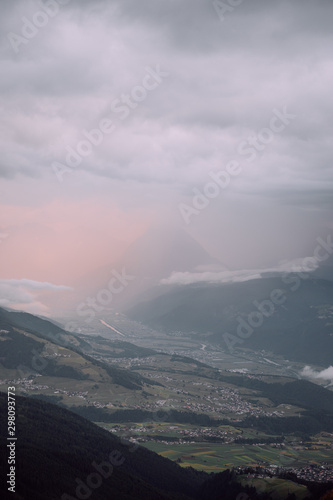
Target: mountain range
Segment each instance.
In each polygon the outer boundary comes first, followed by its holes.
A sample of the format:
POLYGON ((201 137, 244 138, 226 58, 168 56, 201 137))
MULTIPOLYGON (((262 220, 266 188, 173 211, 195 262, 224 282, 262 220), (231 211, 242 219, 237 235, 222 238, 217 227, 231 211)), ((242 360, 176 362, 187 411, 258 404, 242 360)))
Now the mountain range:
MULTIPOLYGON (((236 386, 249 401, 271 401, 268 406, 286 404, 302 407, 302 416, 285 418, 249 416, 238 422, 240 429, 264 430, 268 434, 300 433, 305 436, 313 433, 332 432, 333 392, 306 381, 264 377, 254 379, 238 374, 222 373, 202 363, 180 356, 172 356, 122 341, 109 342, 106 338, 68 333, 52 322, 30 314, 0 309, 0 339, 1 343, 0 374, 2 387, 16 384, 16 422, 18 443, 17 458, 18 484, 16 492, 9 497, 15 500, 69 500, 92 497, 101 500, 116 498, 124 500, 219 500, 223 491, 223 498, 233 499, 243 495, 255 500, 267 500, 271 498, 268 492, 260 494, 249 486, 242 486, 233 472, 227 470, 219 474, 209 475, 190 468, 185 468, 142 447, 133 441, 125 441, 79 416, 80 412, 96 422, 137 422, 153 421, 158 412, 142 410, 119 410, 99 408, 100 402, 126 401, 139 393, 144 401, 149 402, 168 394, 167 379, 171 379, 171 387, 179 382, 179 400, 187 394, 196 400, 202 396, 184 390, 185 379, 198 380, 197 391, 208 382, 218 391, 220 387, 229 391, 236 386), (124 369, 109 361, 122 356, 126 359, 143 358, 143 371, 164 376, 163 384, 153 378, 147 378, 137 369, 124 369)), ((205 426, 230 425, 230 420, 225 421, 192 412, 170 411, 164 416, 172 422, 187 422, 205 426)), ((6 439, 3 434, 0 439, 0 471, 3 478, 6 473, 6 439)), ((4 416, 7 410, 7 395, 0 392, 0 413, 4 416)), ((1 482, 0 489, 4 498, 8 497, 7 486, 1 482)), ((288 498, 283 495, 275 498, 288 498)))
POLYGON ((210 343, 216 344, 229 351, 242 347, 258 350, 265 350, 281 355, 288 359, 325 366, 332 363, 333 341, 333 281, 310 277, 302 280, 296 274, 289 274, 283 277, 264 277, 238 283, 225 283, 221 284, 201 283, 174 286, 163 293, 159 290, 154 299, 141 297, 141 301, 126 311, 128 316, 158 330, 166 332, 176 332, 192 333, 196 338, 209 339, 210 343))

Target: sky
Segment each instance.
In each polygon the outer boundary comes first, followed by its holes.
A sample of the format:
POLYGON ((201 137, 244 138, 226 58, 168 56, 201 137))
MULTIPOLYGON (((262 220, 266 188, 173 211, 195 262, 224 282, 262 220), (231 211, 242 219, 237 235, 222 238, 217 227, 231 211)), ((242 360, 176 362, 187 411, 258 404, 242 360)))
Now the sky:
POLYGON ((251 276, 312 255, 318 238, 332 233, 333 175, 331 144, 333 121, 332 0, 257 1, 163 0, 14 0, 1 3, 0 88, 1 116, 0 155, 0 303, 47 315, 49 311, 37 293, 59 293, 74 287, 77 280, 99 268, 117 261, 128 247, 152 227, 168 221, 188 233, 236 276, 251 276))

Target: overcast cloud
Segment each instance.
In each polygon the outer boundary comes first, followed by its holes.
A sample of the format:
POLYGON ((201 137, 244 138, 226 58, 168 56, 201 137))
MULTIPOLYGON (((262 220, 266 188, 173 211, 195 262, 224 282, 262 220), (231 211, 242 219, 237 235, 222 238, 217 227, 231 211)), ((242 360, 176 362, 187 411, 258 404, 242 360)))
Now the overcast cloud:
POLYGON ((183 226, 231 269, 275 268, 282 259, 291 260, 311 255, 317 236, 326 234, 332 227, 333 176, 331 139, 333 123, 332 0, 245 1, 220 20, 212 2, 201 0, 74 0, 57 2, 54 13, 40 16, 40 2, 12 0, 1 4, 0 28, 2 33, 0 53, 2 68, 0 80, 1 106, 0 162, 1 194, 0 232, 8 235, 0 247, 4 267, 2 277, 8 279, 28 279, 68 285, 82 274, 114 260, 154 221, 167 217, 183 226), (194 189, 203 192, 212 172, 221 172, 231 160, 239 164, 239 173, 231 178, 227 186, 186 224, 179 210, 180 203, 193 208, 194 189), (86 134, 107 119, 111 131, 102 134, 100 144, 90 146, 91 153, 81 157, 74 168, 65 161, 69 151, 78 151, 80 141, 87 140, 86 134), (246 143, 266 134, 270 130, 269 141, 254 148, 246 143), (272 130, 272 120, 277 112, 293 118, 273 122, 280 131, 272 130), (47 25, 29 29, 25 21, 47 25), (66 168, 56 175, 54 161, 66 168), (130 105, 121 102, 132 94, 130 105))
POLYGON ((54 285, 51 283, 34 281, 25 279, 20 280, 16 280, 0 280, 0 306, 10 307, 16 309, 23 310, 36 314, 48 313, 48 308, 44 305, 42 300, 40 300, 40 294, 44 292, 59 292, 70 291, 71 288, 64 286, 54 285))

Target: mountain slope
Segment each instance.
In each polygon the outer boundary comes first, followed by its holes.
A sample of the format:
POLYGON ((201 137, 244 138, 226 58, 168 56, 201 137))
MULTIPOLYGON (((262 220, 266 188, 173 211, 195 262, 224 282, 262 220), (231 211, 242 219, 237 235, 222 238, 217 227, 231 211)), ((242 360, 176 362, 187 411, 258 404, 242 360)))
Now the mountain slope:
MULTIPOLYGON (((111 434, 66 410, 44 402, 27 398, 16 397, 17 419, 16 423, 17 449, 17 496, 10 497, 38 500, 66 498, 81 498, 75 494, 76 487, 81 483, 81 495, 88 494, 83 498, 88 498, 89 483, 95 485, 89 489, 94 492, 94 499, 118 498, 123 499, 151 499, 161 500, 175 498, 194 498, 196 489, 206 478, 206 474, 185 470, 172 462, 132 443, 125 444, 111 434), (109 466, 111 453, 113 458, 113 467, 109 466), (93 472, 95 476, 89 481, 89 477, 93 472), (102 462, 104 469, 98 467, 102 462)), ((1 478, 6 477, 7 469, 6 450, 6 440, 1 436, 1 478)), ((0 392, 0 412, 2 416, 6 412, 7 396, 0 392)), ((2 492, 6 488, 2 482, 2 492)))
POLYGON ((114 295, 110 308, 118 310, 134 302, 142 292, 150 289, 158 284, 162 278, 166 278, 176 271, 193 271, 203 266, 215 267, 220 269, 224 267, 222 263, 213 257, 195 240, 185 230, 162 224, 152 227, 138 239, 132 243, 119 260, 96 270, 82 277, 75 285, 75 307, 89 295, 95 296, 98 291, 105 288, 112 275, 113 270, 120 272, 125 269, 127 275, 134 277, 119 295, 114 295))
MULTIPOLYGON (((91 352, 90 344, 47 321, 26 313, 13 313, 0 309, 0 340, 1 344, 0 363, 0 379, 19 380, 19 388, 24 392, 36 391, 38 387, 43 387, 52 393, 87 393, 86 401, 96 398, 108 401, 118 397, 128 395, 154 385, 161 385, 130 371, 95 359, 82 351, 82 346, 91 352)), ((82 404, 82 395, 76 398, 76 404, 82 404)))
MULTIPOLYGON (((107 500, 114 498, 121 500, 215 500, 221 499, 221 487, 223 492, 223 498, 249 497, 250 492, 252 500, 269 499, 269 495, 257 495, 255 488, 243 487, 236 481, 236 477, 228 471, 217 475, 215 482, 219 484, 219 490, 213 487, 214 476, 188 468, 183 468, 173 462, 131 442, 125 443, 112 434, 62 408, 40 401, 22 397, 16 397, 16 427, 17 447, 15 460, 16 480, 16 493, 8 492, 5 481, 0 482, 0 492, 3 498, 10 498, 14 500, 71 500, 79 498, 86 499, 91 496, 94 500, 107 500)), ((5 479, 7 472, 7 441, 3 434, 0 438, 0 476, 5 479)), ((0 392, 0 415, 4 416, 7 409, 7 395, 0 392)))
POLYGON ((34 315, 29 313, 0 308, 0 320, 1 328, 6 329, 8 327, 24 328, 25 331, 34 333, 36 335, 40 335, 42 339, 47 339, 60 345, 71 345, 72 347, 89 348, 89 344, 85 343, 83 339, 75 335, 75 333, 70 334, 52 321, 34 315))
POLYGON ((245 282, 214 285, 207 283, 175 287, 154 299, 140 303, 126 311, 129 316, 154 328, 169 331, 195 332, 202 336, 210 332, 209 341, 228 348, 225 338, 226 332, 238 338, 235 347, 243 346, 247 348, 268 350, 292 359, 308 363, 330 364, 333 350, 333 283, 325 280, 309 278, 302 281, 296 276, 290 275, 283 280, 279 278, 264 278, 245 282), (255 325, 258 315, 258 307, 264 301, 271 300, 272 294, 279 290, 282 303, 266 310, 260 325, 255 325), (237 333, 240 322, 250 324, 249 320, 252 324, 242 339, 237 333), (297 278, 299 283, 297 288, 297 278))

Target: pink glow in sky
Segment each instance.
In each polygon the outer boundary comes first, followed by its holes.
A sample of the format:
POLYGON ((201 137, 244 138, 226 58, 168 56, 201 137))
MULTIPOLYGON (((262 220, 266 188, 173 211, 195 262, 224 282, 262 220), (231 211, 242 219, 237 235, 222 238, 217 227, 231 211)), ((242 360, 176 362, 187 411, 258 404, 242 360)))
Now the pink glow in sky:
MULTIPOLYGON (((160 1, 144 0, 72 0, 24 43, 14 43, 10 33, 22 34, 22 18, 33 19, 40 6, 34 0, 18 0, 14 2, 2 2, 0 54, 2 69, 0 80, 1 115, 0 128, 0 294, 5 302, 14 303, 16 286, 22 307, 27 308, 37 285, 1 284, 1 280, 29 280, 70 287, 83 276, 113 262, 152 224, 167 217, 192 234, 228 269, 276 268, 282 260, 291 261, 311 254, 317 235, 327 235, 332 220, 333 180, 332 154, 333 112, 332 100, 333 66, 332 0, 321 0, 320 6, 309 0, 266 2, 259 1, 241 2, 221 21, 212 3, 199 0, 160 1), (187 225, 179 210, 180 203, 192 206, 195 192, 202 191, 211 178, 210 172, 218 173, 234 160, 240 164, 240 174, 187 225), (277 109, 294 117, 265 143, 257 138, 264 137, 277 109), (79 159, 77 155, 88 135, 92 140, 79 159), (55 162, 66 167, 59 179, 54 170, 55 162), (104 123, 103 134, 96 132, 104 123)), ((47 311, 37 296, 34 310, 47 311)))
POLYGON ((10 236, 2 244, 1 274, 4 279, 20 279, 25 278, 41 281, 49 281, 56 284, 64 284, 69 285, 76 279, 95 268, 111 263, 118 258, 131 242, 135 240, 144 231, 148 221, 144 219, 143 214, 136 213, 126 214, 115 206, 103 204, 97 198, 77 203, 53 202, 41 207, 13 206, 0 206, 0 227, 5 227, 10 236))

